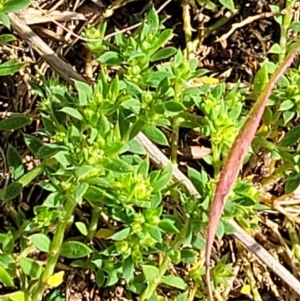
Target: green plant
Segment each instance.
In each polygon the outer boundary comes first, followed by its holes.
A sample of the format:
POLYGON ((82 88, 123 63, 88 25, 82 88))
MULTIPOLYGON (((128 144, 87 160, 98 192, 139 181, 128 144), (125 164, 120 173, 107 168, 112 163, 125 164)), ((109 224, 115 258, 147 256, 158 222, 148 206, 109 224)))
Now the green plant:
MULTIPOLYGON (((209 71, 197 68, 197 59, 186 60, 181 51, 171 46, 162 47, 171 41, 172 31, 164 28, 155 10, 151 9, 142 25, 130 38, 120 32, 111 40, 104 39, 106 24, 102 24, 97 28, 89 28, 84 35, 89 38, 99 38, 98 42, 89 42, 87 46, 100 62, 101 70, 93 88, 82 82, 74 82, 75 90, 57 79, 45 80, 41 75, 43 86, 32 82, 32 87, 41 99, 39 107, 43 127, 39 136, 24 134, 24 142, 40 164, 33 171, 26 172, 19 154, 11 145, 7 151, 7 162, 12 178, 11 183, 1 191, 1 197, 7 205, 22 192, 23 187, 34 181, 49 194, 44 201, 33 208, 33 218, 29 218, 20 210, 16 212, 10 207, 14 225, 1 233, 0 281, 9 287, 13 287, 15 278, 20 281, 19 290, 1 298, 40 301, 47 288, 55 288, 63 282, 64 270, 55 271, 59 257, 65 258, 71 267, 79 269, 90 269, 98 286, 115 286, 121 277, 126 280, 128 298, 133 294, 139 295, 141 300, 157 299, 163 286, 173 287, 179 301, 187 297, 190 279, 199 285, 198 294, 207 295, 202 278, 204 269, 199 268, 200 256, 205 247, 204 233, 208 220, 208 210, 216 185, 215 180, 204 169, 199 172, 189 167, 189 176, 201 195, 201 199, 197 200, 183 191, 180 184, 172 181, 172 166, 177 163, 178 136, 181 127, 193 128, 212 141, 212 156, 205 159, 214 169, 214 177, 218 176, 222 164, 247 112, 243 102, 248 90, 239 89, 238 83, 231 92, 225 91, 225 85, 221 84, 216 87, 207 84, 199 87, 193 85, 194 81, 209 71), (135 137, 142 130, 152 141, 164 146, 170 146, 172 163, 163 170, 153 170, 142 146, 135 137), (183 264, 188 271, 192 263, 196 267, 190 278, 179 273, 183 264), (71 229, 80 234, 81 240, 67 239, 71 229), (38 252, 47 253, 46 263, 36 261, 38 252), (196 106, 203 116, 196 116, 190 112, 196 106), (87 219, 82 218, 82 210, 91 213, 87 219)), ((218 238, 233 231, 227 220, 235 216, 245 227, 256 227, 257 221, 252 216, 254 211, 261 208, 257 203, 257 191, 243 179, 236 186, 226 206, 223 218, 217 229, 218 238)), ((31 122, 31 118, 22 115, 8 118, 0 122, 0 130, 20 129, 31 122)), ((230 269, 225 257, 214 269, 213 276, 216 286, 230 277, 230 269)))
MULTIPOLYGON (((11 26, 8 14, 11 13, 21 10, 28 6, 30 4, 30 0, 1 0, 0 3, 0 21, 3 25, 9 29, 10 29, 11 26)), ((20 70, 25 64, 20 62, 16 59, 13 59, 1 64, 0 67, 0 76, 12 75, 13 74, 20 70)), ((1 35, 0 36, 0 45, 10 42, 14 41, 15 37, 11 34, 3 34, 1 35)))

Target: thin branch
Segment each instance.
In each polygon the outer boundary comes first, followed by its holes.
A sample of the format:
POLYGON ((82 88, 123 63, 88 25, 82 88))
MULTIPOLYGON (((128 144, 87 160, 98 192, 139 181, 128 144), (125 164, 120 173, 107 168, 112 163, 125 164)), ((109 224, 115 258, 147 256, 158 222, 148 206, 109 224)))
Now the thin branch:
POLYGON ((295 10, 293 9, 283 9, 282 11, 278 12, 266 12, 253 16, 251 16, 238 23, 236 23, 232 24, 231 29, 226 33, 216 40, 218 42, 225 41, 229 36, 233 34, 234 31, 247 25, 259 19, 268 18, 269 18, 280 15, 291 14, 295 12, 295 10))

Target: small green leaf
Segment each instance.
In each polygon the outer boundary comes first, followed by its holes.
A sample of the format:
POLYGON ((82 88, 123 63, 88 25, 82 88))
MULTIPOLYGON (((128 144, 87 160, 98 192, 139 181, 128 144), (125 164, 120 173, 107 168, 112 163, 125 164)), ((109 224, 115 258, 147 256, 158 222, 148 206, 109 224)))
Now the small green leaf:
POLYGON ((290 28, 296 32, 300 32, 300 22, 293 22, 290 26, 290 28))
POLYGON ((283 115, 284 125, 286 125, 293 119, 296 114, 296 112, 292 111, 286 111, 282 113, 284 114, 283 115))
POLYGON ((56 130, 52 120, 47 116, 42 115, 42 119, 44 127, 46 131, 47 132, 52 135, 55 135, 56 134, 56 130))
POLYGON ((9 29, 10 29, 11 25, 8 15, 1 12, 0 15, 0 22, 2 22, 5 27, 9 29))
POLYGON ((223 221, 220 221, 217 228, 216 235, 218 239, 221 239, 224 235, 225 230, 224 232, 224 226, 222 222, 223 221))
POLYGON ((126 82, 127 90, 128 94, 132 96, 139 95, 143 93, 142 89, 137 85, 129 81, 124 81, 126 82))
POLYGON ((168 275, 169 276, 164 276, 162 279, 162 283, 169 286, 177 288, 182 290, 186 290, 188 287, 188 286, 182 278, 176 276, 168 275))
POLYGON ((111 51, 107 51, 99 57, 99 59, 100 63, 110 65, 120 65, 122 62, 121 56, 116 52, 111 51))
POLYGON ((181 252, 181 260, 183 263, 187 263, 192 264, 196 262, 197 260, 198 252, 194 250, 190 249, 183 249, 181 252))
POLYGON ((160 221, 159 226, 162 230, 169 234, 179 233, 180 231, 175 227, 174 222, 174 221, 167 219, 162 219, 164 220, 160 221))
POLYGON ((79 104, 82 106, 83 106, 87 105, 90 100, 92 96, 93 92, 92 88, 87 84, 83 82, 79 81, 75 81, 75 86, 78 93, 79 104))
POLYGON ((131 140, 136 137, 137 134, 141 131, 144 126, 144 122, 142 121, 140 121, 136 123, 131 127, 130 131, 130 135, 129 139, 131 140))
POLYGON ((36 233, 38 234, 33 234, 30 238, 35 247, 41 251, 46 253, 49 252, 50 248, 51 241, 50 240, 46 235, 41 233, 36 233))
POLYGON ((61 256, 68 258, 74 259, 79 258, 85 257, 85 256, 89 255, 92 251, 89 247, 82 243, 77 241, 70 241, 63 243, 63 244, 61 248, 61 256))
POLYGON ((105 282, 106 277, 105 276, 104 272, 100 269, 99 269, 96 274, 96 282, 98 286, 99 287, 103 287, 105 282))
POLYGON ((224 227, 224 234, 229 235, 234 234, 236 231, 236 229, 231 223, 226 220, 222 220, 222 223, 224 227))
POLYGON ((204 250, 205 248, 206 242, 204 238, 198 235, 194 236, 193 239, 192 243, 193 247, 194 247, 199 250, 204 250))
POLYGON ((23 186, 21 183, 17 182, 12 182, 14 183, 9 184, 7 188, 6 189, 5 195, 4 197, 4 201, 9 201, 17 197, 21 193, 23 186))
POLYGON ((110 159, 106 158, 104 159, 103 160, 103 166, 107 169, 115 172, 122 173, 127 173, 132 171, 132 167, 124 161, 118 158, 116 159, 110 159))
POLYGON ((147 281, 151 281, 155 279, 158 275, 159 273, 159 269, 157 267, 150 265, 142 265, 143 275, 144 273, 145 278, 147 281))
POLYGON ((164 169, 161 173, 159 177, 154 181, 152 185, 153 189, 154 192, 159 191, 160 191, 166 187, 169 184, 172 177, 173 171, 172 165, 170 162, 164 169))
POLYGON ((278 43, 274 43, 269 50, 268 53, 281 54, 283 53, 283 51, 281 47, 278 43))
POLYGON ((8 1, 4 1, 3 10, 2 8, 1 13, 10 13, 19 11, 25 8, 29 5, 31 1, 29 0, 10 0, 8 1))
POLYGON ((13 146, 9 144, 6 156, 9 168, 9 170, 13 176, 13 177, 15 180, 22 176, 24 173, 24 167, 22 161, 22 159, 18 152, 13 146))
POLYGON ((295 106, 295 102, 289 99, 285 100, 281 103, 279 108, 278 111, 286 111, 291 109, 295 106))
POLYGON ((70 163, 70 156, 69 152, 65 151, 59 151, 52 157, 55 158, 58 163, 60 163, 65 169, 70 163))
POLYGON ((122 149, 124 147, 124 143, 120 141, 115 141, 113 142, 105 148, 105 153, 107 156, 112 157, 119 154, 119 153, 122 149))
POLYGON ((62 198, 63 198, 61 193, 59 192, 54 192, 49 194, 43 204, 43 206, 49 207, 51 208, 55 208, 61 205, 62 198))
POLYGON ((257 72, 254 78, 254 90, 253 88, 255 95, 259 96, 262 91, 268 83, 269 81, 268 69, 267 64, 263 64, 262 66, 257 72))
POLYGON ((143 133, 151 140, 159 145, 168 146, 169 144, 166 137, 163 132, 154 126, 146 125, 144 125, 142 129, 143 133))
POLYGON ((110 86, 109 93, 109 98, 114 101, 116 100, 119 95, 120 91, 120 84, 118 76, 116 76, 112 82, 110 86))
POLYGON ((107 275, 108 277, 106 283, 105 287, 106 286, 112 286, 116 284, 119 280, 119 277, 117 271, 113 270, 109 270, 108 272, 107 270, 107 275))
POLYGON ((281 143, 282 146, 287 147, 291 146, 297 142, 300 138, 300 125, 297 125, 292 128, 292 129, 288 131, 284 137, 284 138, 281 143))
POLYGON ((175 264, 179 264, 181 261, 181 252, 178 250, 171 249, 168 253, 168 255, 173 263, 175 264))
POLYGON ((128 152, 134 153, 135 154, 144 155, 146 154, 145 150, 143 146, 139 141, 140 140, 134 139, 133 139, 129 141, 128 144, 129 147, 128 152))
POLYGON ((286 181, 285 186, 285 193, 287 194, 291 193, 297 189, 298 186, 299 188, 300 182, 300 176, 298 175, 295 176, 290 178, 286 181))
POLYGON ((174 113, 178 113, 182 112, 186 110, 185 106, 179 102, 175 101, 169 101, 165 103, 165 108, 170 112, 174 113))
POLYGON ((6 286, 13 287, 14 285, 13 279, 10 275, 4 268, 0 267, 0 282, 4 284, 6 286))
POLYGON ((163 31, 155 41, 152 46, 152 51, 150 52, 154 53, 168 41, 172 37, 173 33, 172 29, 167 29, 163 31))
POLYGON ((0 131, 7 131, 12 130, 19 129, 31 123, 32 121, 32 119, 26 116, 22 115, 16 115, 12 116, 0 121, 0 131))
POLYGON ((0 296, 0 299, 2 301, 32 301, 31 297, 24 293, 25 292, 19 291, 14 292, 9 294, 7 294, 3 297, 8 298, 2 300, 0 296))
POLYGON ((149 25, 150 32, 154 35, 156 34, 159 29, 159 17, 154 7, 155 6, 151 6, 151 8, 147 16, 146 20, 146 24, 149 25))
POLYGON ((95 167, 91 165, 83 165, 78 167, 75 169, 75 173, 78 181, 79 180, 84 179, 86 177, 95 169, 95 167))
POLYGON ((118 241, 123 240, 127 238, 129 235, 131 231, 131 229, 129 228, 124 228, 126 229, 122 229, 122 230, 117 232, 108 238, 116 241, 118 241))
POLYGON ((89 184, 87 183, 80 183, 76 186, 75 193, 75 199, 78 204, 81 205, 83 200, 83 196, 84 196, 89 187, 89 184))
POLYGON ((37 157, 40 158, 44 158, 52 156, 60 150, 58 145, 54 144, 46 144, 39 148, 38 152, 37 153, 37 157))
POLYGON ((0 76, 6 76, 15 74, 17 72, 25 66, 25 63, 20 62, 17 60, 10 60, 0 65, 0 76))
POLYGON ((234 4, 233 0, 219 0, 219 2, 229 10, 233 11, 235 7, 234 4))
MULTIPOLYGON (((283 20, 283 16, 282 15, 276 16, 275 14, 274 19, 279 25, 282 25, 283 20)), ((270 8, 272 12, 280 12, 281 8, 277 5, 269 5, 270 8)))
POLYGON ((128 257, 124 260, 123 265, 123 277, 126 281, 128 283, 133 279, 134 275, 134 265, 133 261, 131 257, 128 257))
POLYGON ((30 150, 33 154, 37 154, 39 150, 43 145, 43 143, 37 138, 31 135, 25 134, 24 132, 23 137, 24 135, 24 140, 26 145, 30 150))
POLYGON ((186 301, 188 296, 189 291, 187 289, 187 291, 177 296, 174 300, 175 301, 186 301))
POLYGON ((36 261, 30 258, 20 258, 19 262, 23 273, 28 276, 29 276, 34 279, 36 279, 40 277, 42 273, 43 269, 36 261))
POLYGON ((161 241, 162 243, 162 236, 161 232, 159 228, 155 226, 151 226, 150 224, 147 229, 149 233, 156 241, 160 243, 161 241))
POLYGON ((60 111, 65 113, 75 118, 76 119, 81 120, 85 119, 84 118, 78 110, 70 107, 64 107, 64 108, 60 110, 60 111))
POLYGON ((9 34, 3 34, 1 35, 0 36, 0 45, 13 41, 17 40, 15 39, 17 38, 13 35, 9 34))
POLYGON ((177 49, 173 47, 167 47, 159 50, 151 56, 150 61, 153 62, 165 59, 170 57, 177 53, 177 49))
POLYGON ((86 225, 82 222, 76 222, 75 224, 77 228, 82 235, 87 236, 88 234, 88 230, 86 225))

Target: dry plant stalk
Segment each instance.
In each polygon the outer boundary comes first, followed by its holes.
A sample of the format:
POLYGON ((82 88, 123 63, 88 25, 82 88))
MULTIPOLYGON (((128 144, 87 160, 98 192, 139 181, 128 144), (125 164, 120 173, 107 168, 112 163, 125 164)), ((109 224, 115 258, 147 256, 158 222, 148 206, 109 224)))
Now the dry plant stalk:
POLYGON ((238 176, 242 160, 255 135, 270 95, 276 83, 292 63, 300 50, 300 40, 299 40, 292 51, 287 56, 280 66, 272 76, 255 103, 248 117, 240 131, 232 146, 221 173, 216 189, 210 212, 207 232, 206 243, 205 266, 206 264, 206 278, 208 290, 209 301, 213 301, 213 294, 211 284, 211 279, 209 265, 210 267, 210 260, 212 247, 217 228, 226 202, 229 194, 238 176))

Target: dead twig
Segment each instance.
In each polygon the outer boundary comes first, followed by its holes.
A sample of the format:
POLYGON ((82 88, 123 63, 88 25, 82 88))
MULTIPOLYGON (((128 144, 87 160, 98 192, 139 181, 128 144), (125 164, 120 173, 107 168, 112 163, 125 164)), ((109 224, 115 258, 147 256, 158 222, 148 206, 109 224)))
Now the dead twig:
POLYGON ((87 19, 86 18, 83 14, 75 12, 65 11, 53 11, 49 13, 44 10, 31 8, 29 8, 21 11, 16 15, 28 25, 32 25, 51 22, 52 20, 64 22, 66 22, 74 20, 84 21, 87 19))
POLYGON ((84 80, 70 65, 58 57, 58 56, 39 36, 35 34, 35 32, 23 21, 13 13, 8 14, 12 27, 22 39, 28 43, 31 47, 43 57, 52 68, 68 82, 69 82, 73 79, 81 81, 84 80))
MULTIPOLYGON (((107 40, 111 38, 120 33, 125 33, 137 28, 143 24, 143 22, 138 22, 138 23, 118 31, 112 33, 107 35, 101 39, 84 38, 84 37, 78 35, 60 23, 56 19, 51 16, 51 14, 46 14, 42 16, 47 19, 48 19, 48 22, 52 22, 65 31, 76 38, 78 40, 80 40, 86 42, 98 42, 107 40)), ((167 0, 157 9, 157 13, 161 12, 172 0, 167 0)), ((37 5, 36 4, 36 9, 40 11, 41 13, 45 12, 37 5)), ((135 1, 137 0, 132 0, 135 1)))
POLYGON ((216 42, 221 42, 226 40, 229 36, 233 34, 234 31, 247 25, 259 19, 268 18, 270 18, 279 15, 291 14, 295 12, 295 10, 293 9, 283 9, 282 11, 278 12, 266 12, 253 16, 251 16, 241 21, 242 22, 232 24, 231 29, 226 33, 216 40, 216 42))

